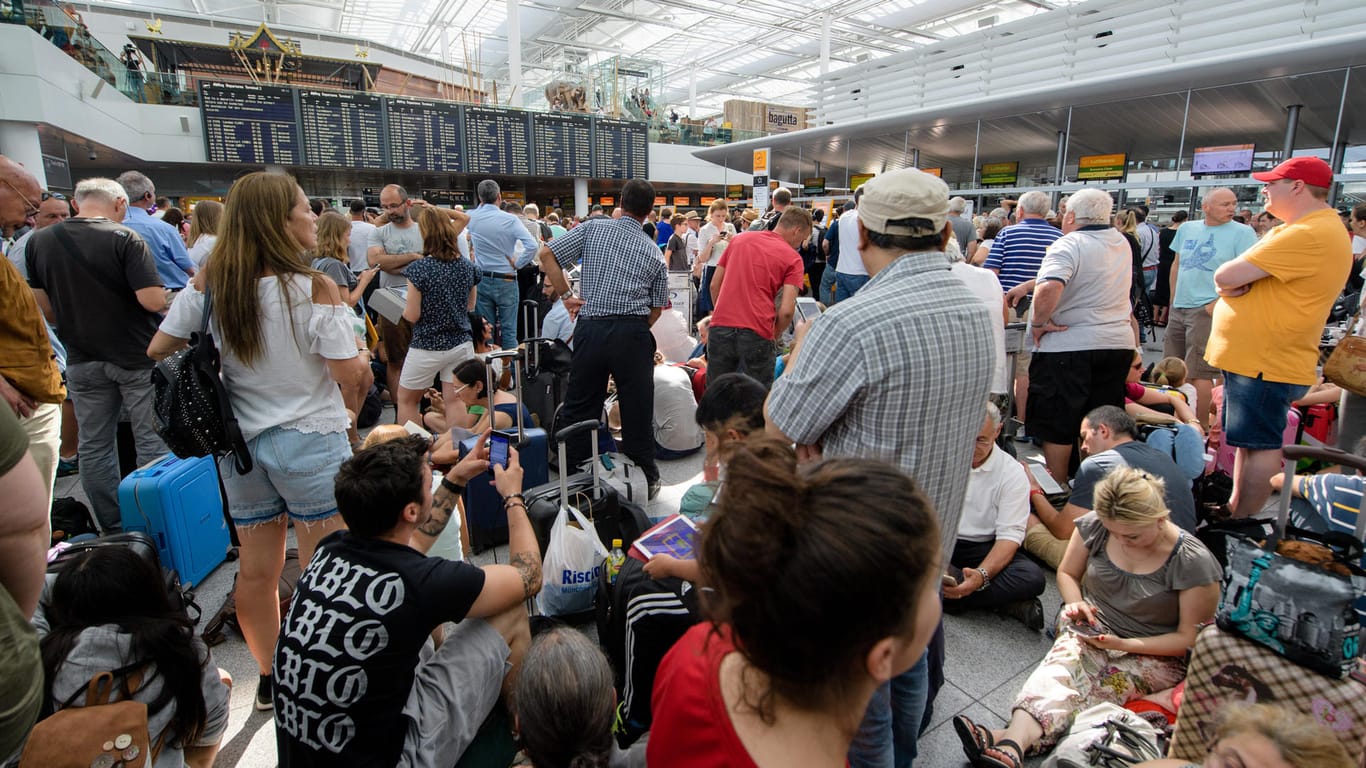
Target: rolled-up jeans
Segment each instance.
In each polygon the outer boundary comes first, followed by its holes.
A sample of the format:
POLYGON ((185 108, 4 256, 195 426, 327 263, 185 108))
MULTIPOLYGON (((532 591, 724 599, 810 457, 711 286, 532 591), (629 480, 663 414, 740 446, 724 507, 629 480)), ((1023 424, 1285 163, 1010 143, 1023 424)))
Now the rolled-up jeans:
POLYGON ((139 467, 167 453, 166 445, 156 434, 153 424, 153 388, 150 369, 126 369, 107 362, 69 363, 67 370, 68 385, 80 429, 78 449, 81 458, 80 479, 100 528, 106 533, 122 530, 117 491, 121 477, 117 447, 117 428, 121 412, 126 408, 131 421, 139 467))

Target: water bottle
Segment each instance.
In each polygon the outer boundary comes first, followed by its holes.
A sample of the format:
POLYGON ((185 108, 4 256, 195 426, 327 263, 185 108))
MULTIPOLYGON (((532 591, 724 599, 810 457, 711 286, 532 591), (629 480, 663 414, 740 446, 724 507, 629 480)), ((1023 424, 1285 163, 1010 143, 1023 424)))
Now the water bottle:
POLYGON ((625 555, 622 548, 622 539, 613 539, 612 544, 612 548, 609 554, 607 564, 607 573, 609 584, 615 584, 621 568, 625 560, 625 555))

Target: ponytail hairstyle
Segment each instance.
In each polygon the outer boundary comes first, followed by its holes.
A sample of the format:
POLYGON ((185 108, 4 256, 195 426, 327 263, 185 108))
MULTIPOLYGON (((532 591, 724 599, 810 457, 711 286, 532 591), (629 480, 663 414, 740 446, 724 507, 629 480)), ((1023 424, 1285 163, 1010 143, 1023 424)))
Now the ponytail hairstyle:
POLYGON ((105 546, 79 553, 67 563, 54 583, 45 613, 51 629, 40 644, 48 702, 54 701, 53 683, 84 629, 112 624, 129 637, 128 663, 149 663, 156 668, 143 670, 142 683, 145 687, 154 676, 162 680, 162 688, 156 699, 147 703, 150 714, 172 704, 175 708, 168 727, 172 745, 182 747, 196 743, 207 721, 207 711, 201 683, 207 652, 202 655, 193 635, 195 626, 184 612, 173 607, 161 572, 156 566, 127 547, 105 546))
POLYGON ((614 743, 612 729, 615 716, 615 694, 612 671, 602 651, 582 633, 567 627, 557 627, 536 638, 527 652, 518 675, 514 695, 517 726, 523 747, 535 768, 607 768, 614 743))
POLYGON ((1175 388, 1183 385, 1186 381, 1188 370, 1183 360, 1177 357, 1165 357, 1152 368, 1152 382, 1156 384, 1175 388))
POLYGON ((767 690, 749 703, 766 723, 773 723, 776 698, 808 711, 830 712, 847 704, 865 675, 867 654, 885 637, 911 635, 928 578, 938 578, 939 542, 938 526, 929 501, 911 478, 893 466, 869 459, 832 459, 799 469, 791 446, 757 435, 736 448, 729 457, 718 510, 704 526, 699 561, 704 580, 714 590, 703 609, 714 626, 729 625, 737 650, 765 679, 767 690))

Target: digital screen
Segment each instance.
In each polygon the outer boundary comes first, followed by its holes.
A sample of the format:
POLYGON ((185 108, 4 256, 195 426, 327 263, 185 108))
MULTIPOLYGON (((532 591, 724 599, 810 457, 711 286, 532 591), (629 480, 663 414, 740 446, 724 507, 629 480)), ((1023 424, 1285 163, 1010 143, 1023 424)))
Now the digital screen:
POLYGON ((998 163, 984 164, 981 168, 981 185, 1015 184, 1018 180, 1018 162, 1004 162, 998 163))
POLYGON ((441 173, 460 173, 464 172, 463 157, 463 114, 460 105, 399 98, 387 98, 387 107, 389 142, 392 156, 391 167, 398 170, 427 171, 441 173))
POLYGON ((383 120, 383 110, 380 97, 366 93, 299 90, 299 120, 302 131, 304 165, 345 168, 387 168, 387 149, 383 120))
POLYGON ((594 177, 605 179, 649 179, 647 130, 646 123, 598 117, 594 122, 594 177))
POLYGON ((1251 172, 1255 150, 1254 144, 1245 144, 1195 148, 1193 162, 1191 170, 1192 174, 1209 174, 1246 173, 1251 172))
POLYGON ((1127 154, 1112 154, 1083 156, 1079 159, 1077 180, 1109 180, 1125 178, 1127 167, 1127 154))
POLYGON ((500 432, 495 431, 490 434, 488 445, 490 453, 489 458, 490 465, 497 465, 507 468, 509 461, 509 450, 510 440, 508 435, 500 432))
POLYGON ((592 153, 592 118, 588 115, 577 115, 565 113, 534 113, 532 117, 534 154, 534 173, 539 176, 562 177, 591 177, 593 172, 592 153))
POLYGON ((674 207, 684 207, 692 205, 692 198, 689 196, 674 196, 672 200, 674 207))
POLYGON ((481 175, 531 175, 530 112, 492 107, 472 107, 465 108, 466 167, 467 173, 481 175))
POLYGON ((294 96, 291 88, 240 83, 217 83, 201 82, 200 87, 200 103, 207 158, 210 162, 227 163, 297 165, 301 159, 294 96))
POLYGON ((866 173, 864 174, 851 174, 849 177, 849 188, 852 193, 865 183, 875 177, 877 174, 866 173))

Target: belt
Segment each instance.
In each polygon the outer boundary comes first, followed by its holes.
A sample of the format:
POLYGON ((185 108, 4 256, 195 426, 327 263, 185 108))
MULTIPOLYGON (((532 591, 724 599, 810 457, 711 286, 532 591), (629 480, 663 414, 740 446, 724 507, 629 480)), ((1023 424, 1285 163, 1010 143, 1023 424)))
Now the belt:
POLYGON ((616 321, 620 320, 639 321, 646 321, 649 315, 621 314, 611 314, 608 315, 581 316, 580 320, 597 321, 616 321))
POLYGON ((512 281, 517 279, 516 275, 512 273, 499 273, 481 270, 481 275, 488 278, 512 281))
POLYGON ((1159 265, 1153 265, 1151 266, 1142 267, 1143 271, 1151 271, 1155 270, 1159 268, 1159 265))

